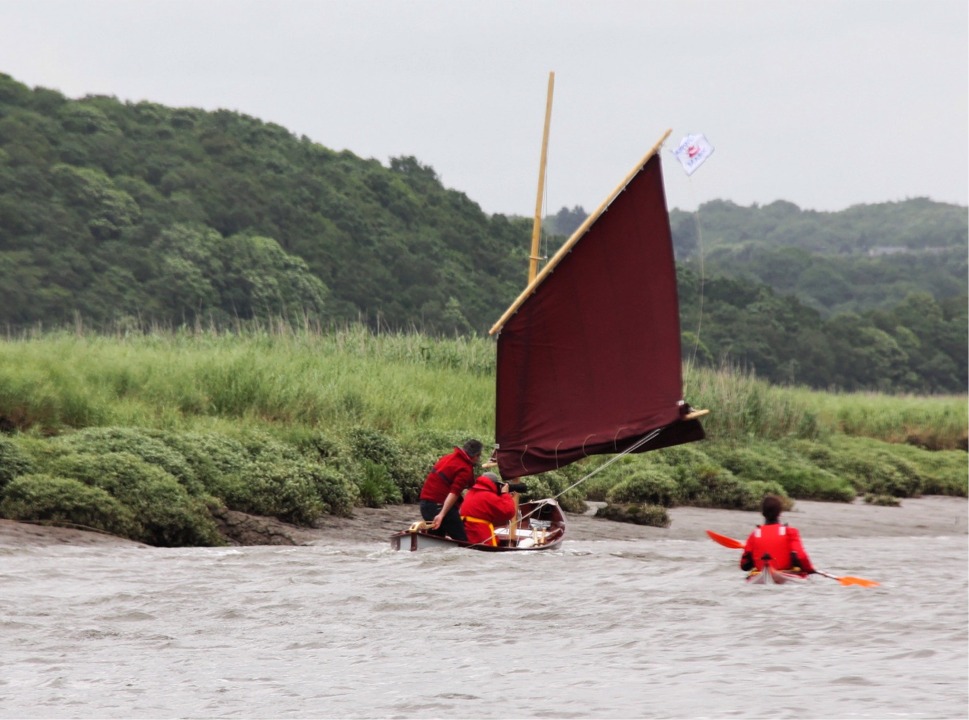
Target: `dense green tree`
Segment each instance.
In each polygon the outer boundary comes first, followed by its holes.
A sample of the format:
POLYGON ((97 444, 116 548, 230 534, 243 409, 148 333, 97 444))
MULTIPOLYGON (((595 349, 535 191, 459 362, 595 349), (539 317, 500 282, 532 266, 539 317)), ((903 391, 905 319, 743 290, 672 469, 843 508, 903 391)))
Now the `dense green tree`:
POLYGON ((571 236, 582 224, 587 219, 587 214, 581 206, 575 206, 571 209, 563 207, 554 215, 545 218, 543 224, 549 233, 567 238, 571 236))
MULTIPOLYGON (((87 325, 216 322, 272 316, 337 323, 364 321, 375 327, 448 334, 486 331, 525 285, 532 219, 487 214, 464 194, 444 187, 433 169, 411 156, 391 158, 387 164, 325 147, 278 126, 236 112, 167 107, 149 102, 128 103, 103 95, 70 100, 54 90, 28 87, 0 73, 0 323, 11 331, 37 323, 54 325, 82 318, 87 325)), ((802 210, 786 201, 745 208, 724 200, 704 204, 696 213, 670 212, 679 275, 684 354, 702 363, 738 362, 771 380, 828 387, 944 392, 965 390, 967 374, 967 221, 965 208, 918 198, 827 213, 802 210)), ((545 219, 549 253, 586 219, 578 205, 545 219)))
POLYGON ((706 203, 695 213, 671 211, 671 226, 678 259, 699 266, 702 257, 707 275, 726 275, 769 284, 780 293, 796 294, 806 303, 828 315, 845 311, 863 312, 891 307, 911 292, 924 291, 939 300, 965 295, 969 289, 969 267, 967 263, 967 216, 964 208, 919 198, 899 203, 857 206, 838 213, 803 211, 793 204, 779 201, 766 206, 745 208, 723 200, 706 203))

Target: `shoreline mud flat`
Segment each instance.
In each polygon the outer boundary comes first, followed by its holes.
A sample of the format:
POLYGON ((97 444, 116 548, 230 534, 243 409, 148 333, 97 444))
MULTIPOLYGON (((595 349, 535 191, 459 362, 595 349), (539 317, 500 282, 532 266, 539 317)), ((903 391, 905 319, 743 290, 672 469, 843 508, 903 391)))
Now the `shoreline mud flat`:
MULTIPOLYGON (((849 504, 797 500, 793 509, 783 514, 781 520, 799 528, 806 538, 931 537, 969 535, 969 499, 955 497, 928 496, 914 499, 904 499, 898 507, 867 505, 861 499, 849 504)), ((594 507, 584 515, 567 514, 568 540, 581 541, 608 540, 631 541, 668 539, 683 540, 705 540, 707 528, 741 540, 763 519, 756 512, 676 506, 668 511, 672 522, 670 528, 659 528, 612 521, 594 517, 594 507)), ((352 518, 325 516, 315 528, 301 528, 265 518, 252 519, 263 527, 270 525, 274 535, 290 544, 387 543, 390 535, 421 519, 417 505, 399 505, 380 508, 356 508, 352 518)), ((93 531, 0 519, 0 547, 56 545, 141 545, 133 541, 93 531)))

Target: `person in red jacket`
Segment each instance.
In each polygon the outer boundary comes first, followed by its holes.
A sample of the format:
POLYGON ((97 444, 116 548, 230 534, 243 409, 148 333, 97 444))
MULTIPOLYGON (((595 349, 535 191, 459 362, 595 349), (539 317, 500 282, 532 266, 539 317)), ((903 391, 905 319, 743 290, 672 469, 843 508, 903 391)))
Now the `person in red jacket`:
POLYGON ((815 572, 810 559, 802 544, 799 532, 796 528, 778 522, 782 509, 782 500, 775 495, 766 495, 762 504, 762 512, 766 523, 757 527, 748 537, 740 562, 741 569, 747 571, 762 570, 767 562, 773 569, 796 573, 806 576, 815 572))
POLYGON ((461 507, 461 515, 468 541, 477 544, 498 545, 494 530, 496 526, 505 525, 515 517, 516 508, 513 496, 509 492, 509 486, 501 482, 496 473, 488 472, 477 478, 474 485, 467 492, 461 507))
POLYGON ((423 520, 431 522, 431 532, 436 535, 449 536, 460 541, 467 539, 464 527, 459 511, 462 492, 474 483, 474 467, 480 456, 482 445, 480 441, 472 439, 465 442, 462 448, 455 447, 453 452, 440 458, 426 478, 419 497, 420 510, 423 520))

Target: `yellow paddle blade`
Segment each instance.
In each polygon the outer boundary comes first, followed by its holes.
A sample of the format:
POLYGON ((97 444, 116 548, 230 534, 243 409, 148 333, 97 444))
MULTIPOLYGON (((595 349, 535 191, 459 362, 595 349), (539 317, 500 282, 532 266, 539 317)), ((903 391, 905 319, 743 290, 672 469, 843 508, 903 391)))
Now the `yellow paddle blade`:
POLYGON ((714 532, 710 530, 705 531, 711 539, 724 546, 733 549, 744 549, 744 544, 737 540, 714 532))

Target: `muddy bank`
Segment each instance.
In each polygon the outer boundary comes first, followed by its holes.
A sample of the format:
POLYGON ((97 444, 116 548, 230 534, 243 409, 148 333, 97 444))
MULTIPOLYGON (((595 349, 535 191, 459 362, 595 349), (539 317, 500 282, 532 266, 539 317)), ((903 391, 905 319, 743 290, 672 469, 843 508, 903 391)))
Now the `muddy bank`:
MULTIPOLYGON (((903 500, 899 507, 871 506, 860 501, 850 504, 798 501, 793 510, 784 514, 782 519, 801 529, 806 538, 910 537, 966 535, 969 530, 969 501, 964 498, 932 496, 903 500)), ((420 519, 416 504, 375 508, 357 508, 352 518, 325 517, 316 529, 301 528, 265 518, 259 518, 238 513, 225 513, 223 530, 240 544, 287 544, 386 543, 389 535, 420 519)), ((594 518, 592 514, 568 515, 568 539, 584 541, 600 539, 636 541, 658 539, 705 539, 707 528, 742 540, 761 519, 759 513, 716 509, 681 507, 668 510, 672 522, 669 528, 646 527, 594 518)), ((86 530, 0 520, 0 546, 8 547, 57 544, 80 545, 107 544, 138 545, 128 540, 86 530)))
MULTIPOLYGON (((903 500, 899 508, 867 505, 860 501, 851 504, 798 501, 793 509, 782 516, 782 520, 801 529, 806 537, 946 536, 967 534, 969 522, 969 502, 964 498, 932 496, 916 499, 903 500)), ((632 541, 664 538, 673 539, 706 539, 705 531, 709 529, 743 539, 762 518, 759 513, 706 508, 678 507, 669 510, 672 525, 666 529, 609 521, 593 517, 591 512, 584 515, 567 515, 569 540, 607 539, 632 541)), ((321 542, 358 541, 385 541, 388 535, 420 519, 416 506, 397 506, 381 509, 359 509, 352 519, 326 518, 320 529, 313 531, 321 542)))

